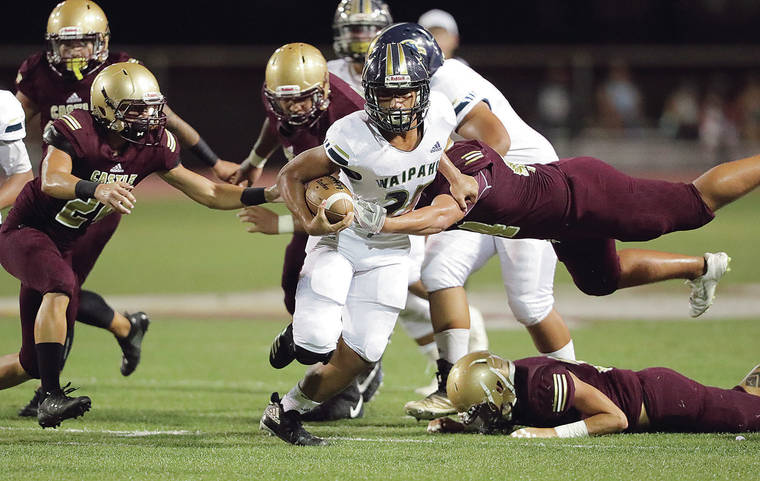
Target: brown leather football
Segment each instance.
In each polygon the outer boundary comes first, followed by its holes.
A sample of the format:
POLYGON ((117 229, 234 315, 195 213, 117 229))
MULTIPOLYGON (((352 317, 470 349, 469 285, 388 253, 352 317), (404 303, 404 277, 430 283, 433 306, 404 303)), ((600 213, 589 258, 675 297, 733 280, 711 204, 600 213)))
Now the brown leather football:
POLYGON ((305 192, 305 197, 306 203, 312 214, 316 215, 322 202, 326 202, 325 209, 325 213, 329 222, 334 223, 338 222, 344 218, 348 213, 353 211, 352 195, 349 189, 337 178, 329 175, 312 180, 306 185, 305 192))

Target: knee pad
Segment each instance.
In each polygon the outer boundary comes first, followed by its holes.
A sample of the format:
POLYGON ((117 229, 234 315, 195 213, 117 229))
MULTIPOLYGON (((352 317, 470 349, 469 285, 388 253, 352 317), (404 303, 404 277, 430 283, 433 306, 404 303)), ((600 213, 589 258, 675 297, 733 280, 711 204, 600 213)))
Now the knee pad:
POLYGON ((334 350, 327 353, 318 353, 310 351, 297 345, 295 347, 295 357, 298 362, 305 365, 312 365, 322 361, 323 365, 328 363, 331 357, 334 352, 334 350))

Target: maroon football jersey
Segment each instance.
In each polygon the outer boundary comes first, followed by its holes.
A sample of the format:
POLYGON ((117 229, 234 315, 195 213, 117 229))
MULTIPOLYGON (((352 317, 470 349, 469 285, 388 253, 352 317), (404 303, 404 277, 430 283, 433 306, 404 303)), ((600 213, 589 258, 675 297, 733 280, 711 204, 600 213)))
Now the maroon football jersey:
POLYGON ((28 57, 21 65, 16 80, 16 88, 36 104, 40 112, 40 123, 43 132, 49 122, 57 119, 77 109, 90 110, 90 88, 97 74, 105 67, 118 62, 134 61, 126 52, 111 52, 105 62, 98 67, 87 73, 82 80, 78 81, 74 77, 63 76, 55 71, 48 63, 45 52, 41 52, 28 57))
POLYGON ((570 372, 582 381, 593 386, 604 394, 626 414, 630 431, 635 430, 640 415, 643 398, 643 391, 636 372, 628 370, 595 366, 578 361, 566 361, 543 356, 515 360, 515 388, 517 399, 513 412, 512 423, 519 425, 542 427, 552 427, 577 421, 582 419, 582 415, 574 406, 575 383, 569 374, 570 372))
POLYGON ((310 126, 291 126, 279 121, 266 98, 262 86, 262 101, 271 125, 284 147, 292 149, 294 156, 306 150, 319 146, 324 142, 327 130, 337 120, 357 110, 363 110, 365 101, 345 82, 330 72, 329 76, 330 92, 328 97, 330 102, 326 111, 310 126))
MULTIPOLYGON (((114 151, 104 139, 104 132, 95 122, 89 111, 76 110, 53 122, 53 126, 70 144, 74 151, 72 158, 72 174, 78 178, 100 183, 110 183, 122 181, 135 186, 152 172, 171 170, 179 164, 179 145, 175 136, 165 129, 161 134, 160 144, 153 146, 145 146, 129 143, 123 152, 114 151)), ((104 218, 112 210, 92 198, 85 200, 79 199, 67 200, 54 198, 42 192, 39 176, 23 188, 16 201, 7 221, 36 228, 46 233, 63 249, 68 248, 72 242, 82 235, 92 223, 104 218)))
MULTIPOLYGON (((568 241, 573 240, 608 238, 626 241, 640 241, 652 239, 669 232, 699 228, 715 216, 704 203, 693 184, 631 177, 592 157, 576 157, 545 164, 514 164, 503 160, 499 154, 484 143, 477 141, 456 142, 446 153, 453 163, 464 173, 473 176, 479 184, 479 198, 469 208, 465 218, 454 227, 486 234, 512 238, 531 238, 568 241)), ((440 172, 434 182, 425 189, 417 207, 428 206, 436 195, 450 193, 450 186, 440 172)))

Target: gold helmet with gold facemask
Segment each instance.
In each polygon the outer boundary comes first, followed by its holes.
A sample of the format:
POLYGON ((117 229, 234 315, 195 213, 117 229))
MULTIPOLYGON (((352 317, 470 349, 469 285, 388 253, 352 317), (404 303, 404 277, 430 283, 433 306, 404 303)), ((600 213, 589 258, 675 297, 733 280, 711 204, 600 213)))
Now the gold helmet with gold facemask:
POLYGON ((58 4, 49 15, 45 37, 47 44, 47 59, 51 67, 58 73, 62 75, 71 74, 79 81, 107 60, 110 32, 107 17, 101 8, 91 0, 67 0, 58 4))
POLYGON ((123 62, 110 65, 96 76, 91 87, 91 110, 95 119, 108 130, 131 142, 146 145, 155 145, 160 141, 162 132, 166 124, 166 116, 163 111, 166 101, 153 74, 146 67, 134 62, 123 62))
POLYGON ((354 62, 363 63, 367 54, 371 40, 385 27, 392 23, 392 18, 387 4, 381 0, 342 0, 336 9, 333 21, 333 46, 336 56, 343 58, 349 58, 354 62))
POLYGON ((512 419, 512 411, 517 399, 514 385, 515 367, 512 362, 495 355, 487 351, 477 351, 465 355, 455 363, 450 372, 447 382, 447 393, 450 400, 459 413, 463 413, 463 418, 466 424, 470 424, 480 417, 480 421, 488 425, 486 431, 494 431, 512 419))
POLYGON ((278 48, 269 59, 266 67, 264 93, 278 120, 293 126, 311 125, 329 105, 329 75, 326 61, 318 49, 306 43, 291 43, 278 48))

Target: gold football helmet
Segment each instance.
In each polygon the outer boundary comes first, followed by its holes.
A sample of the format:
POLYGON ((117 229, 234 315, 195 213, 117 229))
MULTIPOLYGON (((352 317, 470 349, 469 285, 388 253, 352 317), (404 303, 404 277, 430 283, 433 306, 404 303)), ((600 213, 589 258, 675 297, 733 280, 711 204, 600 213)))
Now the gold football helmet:
POLYGON ((74 75, 77 80, 82 80, 87 73, 92 71, 107 60, 110 34, 107 17, 101 8, 91 0, 67 0, 58 4, 49 15, 45 38, 47 42, 47 58, 50 65, 58 74, 70 73, 74 75))
MULTIPOLYGON (((459 413, 467 413, 471 417, 485 414, 483 408, 504 420, 509 421, 512 416, 512 410, 517 400, 514 385, 515 366, 512 362, 485 351, 478 351, 467 354, 457 361, 451 369, 447 382, 447 394, 452 403, 459 413)), ((465 416, 465 422, 469 421, 465 416)))
POLYGON ((336 10, 333 22, 333 46, 336 56, 343 58, 350 58, 353 62, 364 63, 371 41, 377 34, 381 30, 392 23, 392 18, 387 4, 381 0, 342 0, 336 10))
POLYGON ((107 129, 118 134, 126 140, 145 145, 154 145, 159 142, 166 122, 166 116, 163 112, 163 108, 166 103, 165 97, 161 94, 157 80, 147 68, 135 62, 122 62, 110 65, 96 76, 91 87, 91 107, 93 116, 107 129))
POLYGON ((329 76, 326 61, 318 49, 306 43, 291 43, 278 48, 269 59, 266 67, 264 93, 279 121, 295 126, 310 124, 329 106, 329 76))

